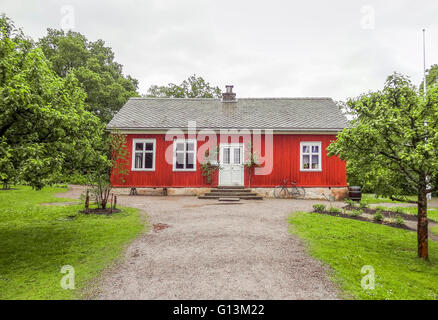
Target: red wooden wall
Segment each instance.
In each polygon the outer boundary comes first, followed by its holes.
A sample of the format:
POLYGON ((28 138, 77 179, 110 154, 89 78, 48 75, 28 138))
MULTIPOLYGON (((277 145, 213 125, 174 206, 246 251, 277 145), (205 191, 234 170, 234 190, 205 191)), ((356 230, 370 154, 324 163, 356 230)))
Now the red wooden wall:
MULTIPOLYGON (((283 178, 287 178, 292 181, 296 181, 299 186, 308 187, 346 187, 346 164, 337 157, 327 157, 326 147, 337 137, 333 135, 273 135, 273 169, 269 175, 254 175, 251 180, 251 187, 272 187, 280 184, 283 178), (322 172, 300 172, 300 141, 317 141, 322 143, 322 172)), ((206 184, 206 178, 202 176, 201 164, 197 163, 196 172, 173 172, 172 165, 165 162, 165 150, 174 143, 165 139, 165 134, 128 134, 127 140, 128 153, 132 153, 132 139, 146 139, 151 138, 156 139, 155 171, 131 171, 131 159, 129 159, 129 173, 125 178, 126 182, 122 184, 118 178, 112 177, 113 186, 123 187, 205 187, 218 186, 218 176, 217 172, 213 175, 212 184, 206 184)), ((245 186, 248 186, 248 171, 245 169, 245 186)), ((197 150, 206 142, 197 140, 197 150)), ((264 149, 264 139, 262 135, 262 152, 264 149)))

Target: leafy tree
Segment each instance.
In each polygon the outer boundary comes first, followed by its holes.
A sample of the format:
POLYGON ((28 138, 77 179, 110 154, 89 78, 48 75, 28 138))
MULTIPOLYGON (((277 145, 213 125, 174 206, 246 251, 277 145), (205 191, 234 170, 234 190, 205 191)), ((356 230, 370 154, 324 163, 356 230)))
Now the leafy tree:
POLYGON ((84 109, 85 94, 73 73, 61 78, 51 69, 51 65, 40 48, 34 47, 32 41, 24 37, 21 31, 16 29, 8 18, 3 15, 0 19, 0 135, 0 175, 4 185, 18 176, 32 186, 38 189, 51 182, 65 170, 66 164, 70 163, 73 168, 92 161, 91 158, 95 152, 93 146, 100 143, 101 138, 104 128, 97 117, 84 109))
POLYGON ((125 183, 125 178, 128 174, 129 154, 126 142, 126 135, 122 134, 119 132, 114 132, 106 137, 102 146, 102 156, 96 160, 94 170, 88 175, 89 183, 93 186, 91 192, 99 208, 106 209, 111 191, 112 190, 111 177, 118 182, 125 183))
POLYGON ((87 40, 85 36, 77 32, 70 31, 66 32, 62 30, 48 29, 46 36, 39 40, 38 44, 42 49, 47 58, 51 61, 54 70, 59 76, 64 78, 70 74, 74 74, 85 91, 87 95, 85 101, 87 110, 92 112, 96 115, 105 123, 109 122, 113 116, 124 104, 130 97, 137 96, 138 81, 128 75, 125 77, 122 72, 122 65, 114 61, 114 54, 110 47, 106 47, 103 40, 98 40, 94 42, 87 40))
MULTIPOLYGON (((426 69, 426 87, 428 88, 438 83, 438 64, 434 64, 436 65, 432 65, 427 71, 426 69)), ((422 82, 420 85, 420 91, 422 92, 424 87, 424 83, 422 82)))
POLYGON ((221 98, 221 91, 218 86, 214 87, 212 86, 201 77, 197 77, 196 75, 191 75, 188 79, 183 81, 180 85, 170 83, 166 86, 160 86, 154 85, 149 88, 146 97, 156 97, 163 98, 167 97, 176 98, 221 98))
POLYGON ((328 147, 329 155, 337 155, 351 166, 356 169, 359 177, 373 185, 378 194, 400 200, 402 195, 413 192, 417 195, 417 200, 408 202, 416 203, 418 207, 418 256, 424 259, 428 259, 428 247, 427 194, 437 189, 438 185, 438 85, 431 87, 426 98, 414 87, 407 77, 397 74, 392 74, 387 80, 383 90, 362 95, 347 102, 355 117, 350 124, 349 128, 343 130, 335 141, 328 147))

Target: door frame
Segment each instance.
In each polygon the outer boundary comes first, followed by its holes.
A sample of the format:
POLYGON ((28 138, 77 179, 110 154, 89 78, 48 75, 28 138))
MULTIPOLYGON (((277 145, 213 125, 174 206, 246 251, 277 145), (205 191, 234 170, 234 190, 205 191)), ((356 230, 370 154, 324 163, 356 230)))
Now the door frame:
MULTIPOLYGON (((220 143, 219 148, 219 160, 220 166, 222 166, 223 150, 224 147, 231 147, 229 148, 237 147, 241 147, 242 152, 241 157, 242 175, 241 182, 238 186, 245 186, 245 170, 244 166, 245 158, 245 148, 244 143, 220 143)), ((228 186, 221 183, 221 167, 219 168, 218 177, 218 186, 228 186)), ((230 163, 231 161, 231 150, 230 152, 230 163)), ((233 155, 233 161, 234 159, 234 153, 233 155)), ((231 162, 230 165, 232 165, 231 162)))

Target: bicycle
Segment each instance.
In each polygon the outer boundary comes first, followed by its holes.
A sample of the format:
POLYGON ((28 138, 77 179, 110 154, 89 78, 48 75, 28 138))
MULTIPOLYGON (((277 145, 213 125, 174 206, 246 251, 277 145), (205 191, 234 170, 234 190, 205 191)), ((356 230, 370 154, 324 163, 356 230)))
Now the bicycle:
POLYGON ((304 199, 305 197, 305 189, 301 187, 297 187, 295 182, 289 182, 289 180, 288 179, 284 179, 282 185, 276 186, 274 189, 274 197, 276 198, 280 198, 285 199, 288 195, 292 198, 297 199, 304 199), (291 189, 288 189, 288 182, 292 186, 291 189))

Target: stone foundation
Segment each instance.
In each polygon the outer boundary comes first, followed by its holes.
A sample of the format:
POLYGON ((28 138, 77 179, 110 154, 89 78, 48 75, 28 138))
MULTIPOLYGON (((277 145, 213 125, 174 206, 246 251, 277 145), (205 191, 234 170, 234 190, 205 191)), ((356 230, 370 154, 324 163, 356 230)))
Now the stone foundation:
MULTIPOLYGON (((306 199, 327 200, 326 197, 333 196, 335 200, 342 200, 348 197, 348 187, 334 187, 330 189, 327 187, 323 188, 305 188, 306 199)), ((197 196, 202 195, 210 191, 210 189, 215 187, 207 188, 175 188, 169 187, 167 189, 168 195, 185 196, 197 196)), ((163 196, 163 188, 136 188, 139 195, 163 196)), ((258 193, 262 196, 268 198, 274 198, 274 188, 249 188, 258 193)), ((130 188, 114 188, 113 191, 114 194, 129 195, 130 188)))
MULTIPOLYGON (((327 200, 327 197, 333 196, 336 201, 345 199, 348 195, 348 187, 334 187, 329 189, 327 186, 323 188, 305 188, 305 199, 323 200, 327 200)), ((253 191, 258 193, 264 197, 270 198, 274 198, 274 188, 251 188, 253 191)))

